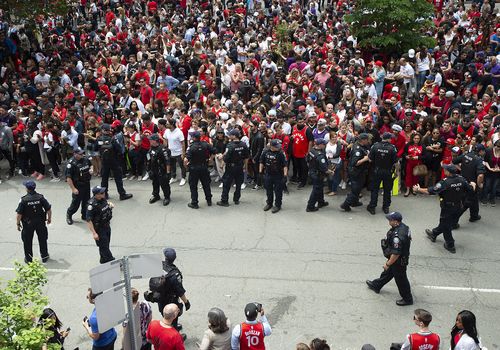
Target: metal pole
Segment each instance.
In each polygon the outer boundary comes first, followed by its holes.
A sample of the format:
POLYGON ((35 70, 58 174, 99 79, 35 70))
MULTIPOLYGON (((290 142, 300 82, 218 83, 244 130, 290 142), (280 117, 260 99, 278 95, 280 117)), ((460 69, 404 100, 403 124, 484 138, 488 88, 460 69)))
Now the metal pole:
POLYGON ((123 259, 123 267, 122 265, 123 270, 125 286, 126 299, 127 303, 128 323, 127 327, 129 328, 129 332, 131 344, 131 350, 137 350, 136 328, 133 305, 131 287, 131 280, 130 276, 128 256, 124 256, 123 259))

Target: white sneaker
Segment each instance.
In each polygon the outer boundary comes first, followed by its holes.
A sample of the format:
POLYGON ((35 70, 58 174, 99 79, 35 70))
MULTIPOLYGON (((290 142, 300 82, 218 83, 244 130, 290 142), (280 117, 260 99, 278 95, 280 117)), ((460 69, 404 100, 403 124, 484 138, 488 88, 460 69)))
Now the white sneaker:
POLYGON ((219 176, 218 175, 214 181, 217 183, 221 180, 219 176))
POLYGON ((179 184, 179 186, 184 186, 186 184, 186 180, 183 178, 182 178, 179 184))
POLYGON ((346 188, 346 184, 347 186, 346 182, 342 181, 341 185, 341 189, 345 190, 346 188))
POLYGON ((53 183, 54 183, 62 181, 59 179, 61 178, 53 178, 49 181, 53 183))
POLYGON ((219 186, 219 188, 222 188, 223 187, 223 183, 221 182, 219 186))
POLYGON ((246 188, 246 184, 244 182, 241 186, 241 190, 245 189, 246 188))
POLYGON ((170 185, 176 182, 178 180, 175 178, 171 178, 169 182, 170 185))
POLYGON ((142 177, 142 181, 145 181, 149 179, 149 174, 147 173, 142 177))

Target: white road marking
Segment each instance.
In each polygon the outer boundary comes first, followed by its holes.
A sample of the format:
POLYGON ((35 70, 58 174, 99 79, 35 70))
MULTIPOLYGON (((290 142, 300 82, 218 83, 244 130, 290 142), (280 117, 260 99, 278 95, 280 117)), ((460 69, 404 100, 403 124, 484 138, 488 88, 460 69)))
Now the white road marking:
POLYGON ((500 289, 486 289, 482 288, 462 287, 441 286, 420 286, 427 289, 438 290, 460 291, 478 292, 487 293, 500 293, 500 289))
MULTIPOLYGON (((48 268, 47 270, 48 272, 61 273, 68 273, 71 271, 67 269, 52 269, 48 268)), ((16 269, 9 267, 0 267, 0 271, 13 271, 16 269)))

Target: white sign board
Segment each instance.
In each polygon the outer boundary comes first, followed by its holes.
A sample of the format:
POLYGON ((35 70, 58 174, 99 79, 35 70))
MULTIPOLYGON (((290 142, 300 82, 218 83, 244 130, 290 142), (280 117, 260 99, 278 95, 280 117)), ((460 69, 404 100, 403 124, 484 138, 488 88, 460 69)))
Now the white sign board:
POLYGON ((97 296, 95 300, 96 315, 97 315, 99 333, 102 333, 110 329, 126 320, 126 309, 123 294, 123 286, 120 286, 113 289, 111 289, 97 296))
POLYGON ((90 278, 90 282, 93 293, 97 294, 114 287, 121 283, 122 281, 120 266, 121 260, 115 260, 98 266, 89 271, 90 278))
POLYGON ((161 276, 164 274, 162 262, 163 258, 163 254, 138 254, 136 255, 131 255, 128 257, 130 273, 130 278, 133 279, 149 278, 154 277, 161 276))

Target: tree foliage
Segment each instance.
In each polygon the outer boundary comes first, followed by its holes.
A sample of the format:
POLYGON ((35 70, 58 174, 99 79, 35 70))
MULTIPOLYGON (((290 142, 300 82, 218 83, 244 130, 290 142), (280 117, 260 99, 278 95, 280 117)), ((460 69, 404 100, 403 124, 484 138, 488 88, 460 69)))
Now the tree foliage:
POLYGON ((357 0, 353 13, 347 16, 346 20, 350 25, 351 33, 358 39, 358 45, 364 48, 377 48, 387 52, 397 51, 401 52, 411 48, 415 49, 420 46, 432 47, 435 43, 434 39, 426 34, 426 30, 434 26, 431 20, 433 13, 433 5, 425 0, 357 0))
POLYGON ((23 24, 27 26, 33 26, 41 19, 53 16, 61 16, 66 15, 70 6, 71 6, 72 0, 0 0, 1 7, 7 14, 7 18, 9 18, 10 22, 14 24, 23 24))
POLYGON ((44 309, 48 304, 48 298, 43 295, 42 288, 47 282, 46 274, 47 270, 39 261, 35 260, 31 263, 26 265, 15 262, 15 277, 3 284, 0 290, 0 350, 40 350, 45 342, 53 333, 47 328, 51 326, 48 322, 42 326, 37 324, 38 319, 44 309))

